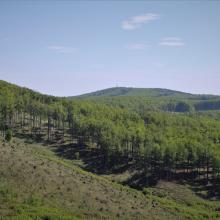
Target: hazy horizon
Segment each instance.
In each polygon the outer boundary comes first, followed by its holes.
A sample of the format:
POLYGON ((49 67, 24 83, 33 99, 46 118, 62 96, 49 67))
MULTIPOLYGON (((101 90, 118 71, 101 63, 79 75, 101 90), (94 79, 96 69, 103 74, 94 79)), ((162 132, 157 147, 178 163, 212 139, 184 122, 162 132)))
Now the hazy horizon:
POLYGON ((59 97, 71 97, 83 95, 87 94, 104 90, 116 88, 124 88, 141 89, 157 89, 174 90, 172 91, 187 93, 195 95, 217 95, 217 96, 220 94, 204 93, 192 93, 190 92, 172 89, 159 87, 140 87, 124 86, 117 86, 117 85, 112 87, 108 87, 95 90, 92 90, 87 92, 74 95, 71 95, 71 94, 63 96, 55 95, 49 93, 45 93, 41 91, 28 87, 24 85, 17 84, 12 82, 1 79, 0 80, 4 81, 18 86, 21 87, 33 90, 33 91, 38 92, 45 95, 49 95, 59 97))
POLYGON ((219 60, 220 50, 220 1, 186 1, 182 2, 166 1, 130 1, 126 2, 106 1, 81 1, 44 1, 0 1, 0 79, 46 94, 58 96, 73 96, 113 87, 159 88, 163 88, 196 94, 211 94, 220 95, 220 64, 219 60))

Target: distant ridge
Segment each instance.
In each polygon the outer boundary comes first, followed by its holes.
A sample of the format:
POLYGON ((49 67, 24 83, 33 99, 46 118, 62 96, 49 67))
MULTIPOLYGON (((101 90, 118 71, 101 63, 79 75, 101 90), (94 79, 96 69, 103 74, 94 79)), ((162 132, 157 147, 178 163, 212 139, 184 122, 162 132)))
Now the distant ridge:
POLYGON ((220 96, 210 95, 206 95, 200 94, 202 95, 197 95, 189 93, 173 90, 161 88, 143 88, 123 87, 111 87, 113 88, 109 88, 101 90, 76 96, 68 97, 71 98, 80 98, 84 99, 91 98, 107 97, 128 96, 142 97, 149 98, 158 98, 167 97, 172 98, 193 99, 208 99, 218 97, 220 96))
POLYGON ((20 92, 28 91, 38 95, 46 96, 56 98, 80 99, 92 99, 120 97, 137 97, 153 99, 159 98, 174 99, 198 100, 202 101, 203 100, 213 100, 220 99, 220 95, 202 94, 193 94, 174 90, 162 88, 145 88, 123 87, 114 87, 96 91, 95 92, 87 93, 81 95, 73 96, 60 97, 46 94, 43 94, 30 88, 28 88, 11 83, 0 79, 0 89, 6 87, 11 90, 17 90, 20 92))

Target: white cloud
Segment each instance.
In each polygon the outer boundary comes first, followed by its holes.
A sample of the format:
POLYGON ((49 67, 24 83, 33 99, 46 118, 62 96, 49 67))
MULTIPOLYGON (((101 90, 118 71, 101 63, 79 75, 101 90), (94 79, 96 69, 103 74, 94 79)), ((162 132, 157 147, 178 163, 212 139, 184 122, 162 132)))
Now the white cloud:
POLYGON ((181 38, 171 37, 166 38, 162 39, 160 43, 159 42, 159 46, 165 46, 176 47, 180 47, 185 46, 185 44, 181 38))
POLYGON ((132 17, 131 19, 122 21, 122 28, 125 30, 133 30, 141 27, 142 25, 142 24, 159 19, 160 16, 157 14, 151 13, 147 13, 149 14, 140 15, 132 17))
POLYGON ((127 49, 132 50, 144 50, 146 47, 146 45, 141 43, 134 43, 136 44, 131 44, 127 46, 127 49))
POLYGON ((64 46, 49 46, 48 49, 55 52, 62 53, 74 53, 76 50, 76 48, 64 46))

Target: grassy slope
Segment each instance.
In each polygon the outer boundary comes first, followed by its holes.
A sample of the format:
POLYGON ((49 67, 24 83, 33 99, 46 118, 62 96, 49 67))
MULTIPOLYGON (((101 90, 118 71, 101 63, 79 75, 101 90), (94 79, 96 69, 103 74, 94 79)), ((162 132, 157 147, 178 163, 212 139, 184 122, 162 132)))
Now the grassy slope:
MULTIPOLYGON (((216 219, 220 219, 220 201, 213 199, 203 199, 208 197, 208 192, 206 188, 195 184, 184 182, 181 183, 176 181, 171 182, 160 180, 156 185, 151 187, 147 187, 143 189, 143 194, 145 194, 148 200, 150 200, 155 207, 159 206, 163 207, 166 212, 171 213, 175 216, 173 219, 190 219, 195 220, 208 219, 212 220, 216 219)), ((127 170, 125 173, 107 175, 106 178, 111 179, 118 182, 124 182, 131 176, 127 170)))
MULTIPOLYGON (((78 218, 87 219, 153 219, 149 216, 155 215, 155 219, 158 219, 151 209, 151 205, 144 195, 140 192, 127 188, 111 182, 101 177, 96 176, 82 170, 73 165, 70 161, 59 159, 50 152, 44 149, 41 145, 33 144, 25 144, 17 138, 14 143, 10 145, 1 143, 0 148, 1 161, 0 159, 1 187, 1 203, 0 216, 4 219, 10 215, 20 216, 20 218, 8 218, 11 219, 31 219, 31 215, 36 217, 32 219, 45 219, 44 217, 51 214, 51 219, 74 219, 78 216, 78 218), (65 218, 63 214, 65 211, 65 218)), ((170 215, 162 212, 162 208, 158 207, 158 210, 165 219, 173 215, 170 215)))
POLYGON ((171 182, 165 182, 161 181, 154 187, 145 189, 144 192, 147 196, 148 199, 153 199, 157 205, 157 203, 166 207, 166 210, 176 215, 176 219, 182 219, 180 218, 197 220, 206 219, 214 220, 215 219, 220 219, 220 201, 215 201, 205 200, 195 194, 195 193, 190 185, 184 184, 182 185, 178 183, 178 184, 171 182))
POLYGON ((0 208, 0 219, 73 219, 176 219, 219 219, 220 202, 211 201, 205 200, 197 196, 189 188, 173 183, 168 183, 162 182, 157 186, 153 188, 148 188, 144 190, 145 195, 140 192, 120 185, 107 180, 107 178, 97 176, 82 170, 76 166, 70 161, 58 158, 50 151, 40 144, 28 144, 19 139, 15 139, 11 145, 0 142, 0 208))

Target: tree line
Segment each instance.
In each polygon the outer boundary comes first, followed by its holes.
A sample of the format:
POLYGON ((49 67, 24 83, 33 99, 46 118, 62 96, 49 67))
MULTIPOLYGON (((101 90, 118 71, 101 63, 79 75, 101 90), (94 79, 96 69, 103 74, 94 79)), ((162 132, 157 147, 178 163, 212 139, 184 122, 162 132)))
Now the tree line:
POLYGON ((7 138, 10 132, 18 132, 29 133, 33 136, 42 136, 49 141, 55 141, 59 140, 65 142, 67 137, 79 147, 93 147, 99 150, 102 156, 102 165, 104 170, 108 170, 113 166, 119 165, 123 163, 130 164, 135 164, 136 168, 141 171, 147 176, 153 175, 156 178, 164 178, 171 179, 177 176, 192 178, 218 179, 220 174, 220 122, 201 115, 174 113, 170 113, 159 111, 142 111, 141 114, 124 108, 116 107, 102 103, 94 103, 93 101, 77 100, 71 100, 44 95, 25 88, 21 88, 4 82, 0 82, 0 130, 3 137, 7 138))

